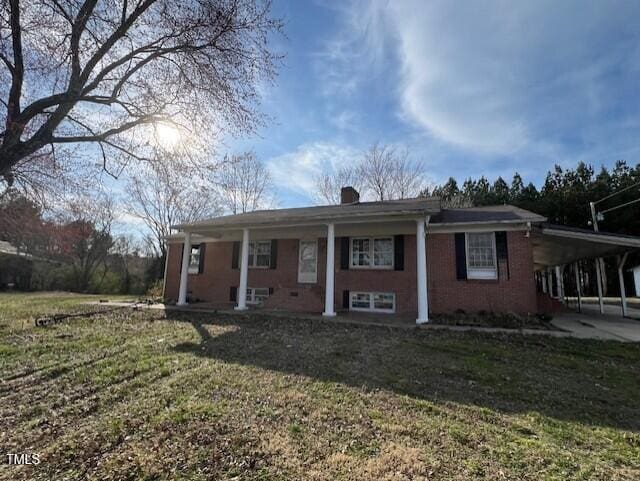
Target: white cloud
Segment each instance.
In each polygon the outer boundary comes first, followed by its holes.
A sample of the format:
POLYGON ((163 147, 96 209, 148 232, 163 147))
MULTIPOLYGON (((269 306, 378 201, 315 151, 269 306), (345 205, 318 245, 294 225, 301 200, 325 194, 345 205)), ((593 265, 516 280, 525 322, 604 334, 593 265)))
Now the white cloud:
MULTIPOLYGON (((365 70, 361 62, 375 63, 392 44, 396 56, 399 108, 402 118, 418 127, 435 139, 477 152, 508 154, 536 148, 538 143, 563 142, 558 138, 571 129, 571 135, 579 135, 578 130, 592 122, 599 123, 617 101, 616 91, 639 79, 640 53, 636 18, 640 18, 640 2, 568 1, 564 2, 538 1, 534 2, 484 1, 453 2, 449 1, 396 0, 391 2, 352 3, 350 13, 345 15, 344 30, 327 47, 331 80, 348 78, 351 86, 365 70), (347 46, 355 53, 368 51, 368 55, 346 55, 347 46)), ((396 70, 385 64, 383 68, 393 75, 396 70)))
POLYGON ((314 189, 314 179, 325 170, 335 170, 342 166, 351 164, 358 161, 363 152, 351 147, 343 146, 327 142, 313 142, 300 145, 293 151, 270 159, 266 162, 275 183, 279 190, 289 191, 310 201, 313 197, 314 189))

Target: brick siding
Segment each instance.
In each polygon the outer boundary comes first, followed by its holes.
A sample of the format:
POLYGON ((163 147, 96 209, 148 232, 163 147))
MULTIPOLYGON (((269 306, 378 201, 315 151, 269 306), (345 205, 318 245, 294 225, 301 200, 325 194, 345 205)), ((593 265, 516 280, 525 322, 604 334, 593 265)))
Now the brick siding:
MULTIPOLYGON (((453 312, 459 309, 469 312, 486 311, 527 313, 536 311, 536 294, 531 240, 521 231, 509 231, 507 235, 509 258, 508 279, 506 262, 499 261, 499 280, 457 280, 456 274, 454 234, 427 234, 427 266, 429 309, 431 313, 453 312)), ((301 284, 297 282, 298 266, 298 239, 279 239, 278 244, 277 268, 273 269, 249 269, 247 286, 273 288, 273 293, 265 303, 265 308, 318 313, 324 309, 326 239, 318 239, 318 284, 301 284)), ((340 241, 336 238, 335 257, 335 309, 343 310, 343 290, 362 291, 394 292, 396 296, 396 312, 400 315, 415 315, 417 308, 416 277, 416 240, 414 235, 406 235, 405 240, 405 253, 404 270, 340 269, 341 248, 340 241)), ((230 289, 239 284, 239 269, 232 269, 233 242, 215 242, 207 244, 203 273, 189 275, 188 290, 190 300, 204 301, 223 307, 231 307, 230 289)), ((182 244, 171 244, 168 253, 167 277, 165 294, 167 298, 175 300, 178 294, 182 244)))

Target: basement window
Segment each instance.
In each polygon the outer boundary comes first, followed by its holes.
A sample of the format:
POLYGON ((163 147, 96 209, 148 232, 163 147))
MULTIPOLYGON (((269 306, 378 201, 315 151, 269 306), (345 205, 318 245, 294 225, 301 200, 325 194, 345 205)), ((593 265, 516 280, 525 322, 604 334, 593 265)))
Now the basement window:
POLYGON ((247 288, 246 303, 249 305, 262 305, 264 301, 269 295, 269 288, 247 288))
POLYGON ((350 310, 356 311, 394 313, 395 311, 395 293, 366 292, 350 292, 350 310))

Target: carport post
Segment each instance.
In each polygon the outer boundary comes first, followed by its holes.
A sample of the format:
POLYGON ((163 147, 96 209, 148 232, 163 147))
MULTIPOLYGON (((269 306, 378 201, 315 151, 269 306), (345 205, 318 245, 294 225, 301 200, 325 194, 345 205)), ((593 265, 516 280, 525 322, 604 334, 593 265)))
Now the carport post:
POLYGON ((562 274, 563 268, 563 266, 555 266, 555 271, 557 286, 557 291, 558 299, 562 302, 564 303, 564 287, 562 274))
POLYGON ((578 307, 578 311, 580 312, 582 311, 582 307, 581 284, 581 278, 579 270, 579 265, 577 261, 575 264, 574 262, 574 268, 576 287, 577 293, 578 307))
POLYGON ((617 256, 618 266, 618 275, 620 287, 620 292, 622 309, 622 313, 623 317, 627 317, 627 307, 626 292, 624 282, 623 269, 626 262, 628 255, 628 251, 621 256, 617 256))
POLYGON ((602 278, 600 268, 600 263, 598 257, 595 260, 596 275, 598 294, 599 304, 599 308, 600 314, 604 314, 603 293, 602 282, 602 278))

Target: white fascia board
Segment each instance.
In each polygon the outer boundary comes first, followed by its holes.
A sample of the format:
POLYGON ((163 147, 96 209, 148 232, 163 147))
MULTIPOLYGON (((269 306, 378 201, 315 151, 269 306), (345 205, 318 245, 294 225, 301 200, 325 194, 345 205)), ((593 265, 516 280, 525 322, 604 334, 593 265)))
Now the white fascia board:
POLYGON ((530 220, 512 220, 508 221, 493 221, 471 222, 445 223, 429 223, 429 232, 434 233, 478 232, 491 231, 521 231, 530 230, 530 220))
POLYGON ((640 248, 640 238, 636 239, 625 237, 621 237, 614 234, 606 233, 593 233, 579 232, 550 228, 542 228, 542 234, 551 236, 575 239, 590 241, 592 242, 619 246, 640 248))
POLYGON ((172 228, 195 233, 202 232, 200 233, 216 231, 234 231, 241 230, 246 228, 252 230, 289 228, 323 226, 331 223, 336 225, 368 223, 376 223, 395 222, 409 220, 414 220, 421 213, 411 213, 391 214, 387 213, 379 215, 367 215, 348 217, 331 218, 325 217, 321 218, 287 222, 280 222, 249 224, 216 225, 198 224, 175 226, 172 228))

